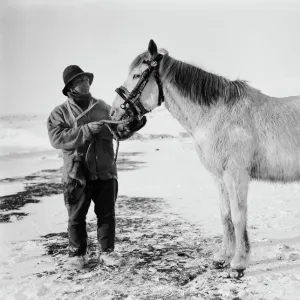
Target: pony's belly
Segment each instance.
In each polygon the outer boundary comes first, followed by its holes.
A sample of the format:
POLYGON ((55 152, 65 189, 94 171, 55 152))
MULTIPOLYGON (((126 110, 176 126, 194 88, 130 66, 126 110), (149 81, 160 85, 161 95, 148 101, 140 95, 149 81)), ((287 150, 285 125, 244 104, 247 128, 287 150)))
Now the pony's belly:
POLYGON ((282 153, 271 153, 265 152, 265 154, 259 158, 257 157, 253 160, 249 169, 249 176, 253 179, 276 182, 291 182, 300 180, 300 153, 288 153, 283 151, 282 153))
POLYGON ((258 180, 272 182, 280 182, 284 183, 291 182, 296 182, 300 181, 300 172, 292 174, 292 173, 287 174, 282 170, 279 169, 277 170, 265 172, 258 172, 255 170, 251 170, 250 174, 250 178, 254 180, 258 180))

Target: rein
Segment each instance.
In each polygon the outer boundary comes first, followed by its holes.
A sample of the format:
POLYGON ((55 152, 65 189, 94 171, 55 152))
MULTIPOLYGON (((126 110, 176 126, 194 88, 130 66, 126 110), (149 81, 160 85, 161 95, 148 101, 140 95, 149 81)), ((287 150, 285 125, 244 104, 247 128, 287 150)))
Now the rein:
POLYGON ((148 68, 142 73, 140 78, 138 82, 134 88, 130 93, 127 88, 123 86, 121 86, 114 91, 125 101, 120 106, 125 112, 122 117, 122 119, 126 118, 130 116, 130 109, 134 115, 138 116, 142 116, 150 112, 143 105, 140 101, 140 97, 145 87, 148 82, 151 75, 153 73, 159 91, 158 100, 158 106, 160 106, 164 100, 164 97, 162 83, 159 74, 159 64, 164 55, 158 54, 154 59, 150 60, 146 60, 142 63, 148 64, 148 68))
MULTIPOLYGON (((90 154, 91 149, 94 144, 97 138, 93 137, 88 147, 84 160, 89 171, 94 174, 97 175, 107 171, 108 170, 115 166, 117 159, 119 148, 119 138, 111 127, 111 125, 124 125, 130 123, 133 119, 133 117, 130 117, 129 119, 117 121, 107 120, 98 121, 107 127, 117 142, 116 153, 114 160, 111 166, 105 170, 101 172, 95 172, 90 169, 88 162, 88 158, 90 154)), ((77 125, 77 120, 79 119, 89 111, 97 104, 95 103, 89 106, 89 108, 76 117, 75 117, 71 108, 70 105, 69 101, 67 99, 67 107, 70 115, 74 122, 75 126, 76 129, 77 125)), ((77 156, 78 154, 77 147, 75 150, 75 155, 77 156)), ((79 156, 83 156, 82 154, 79 156)))
POLYGON ((118 155, 119 147, 119 139, 115 132, 111 127, 110 125, 123 125, 128 123, 133 120, 132 119, 132 118, 121 121, 117 121, 105 120, 99 122, 99 123, 103 123, 109 130, 113 136, 117 143, 116 152, 116 154, 113 162, 112 165, 103 171, 99 172, 95 172, 90 169, 88 162, 88 160, 90 153, 92 147, 96 141, 96 139, 94 136, 93 138, 89 145, 86 153, 85 158, 86 165, 88 169, 92 174, 97 175, 107 171, 116 165, 118 155))

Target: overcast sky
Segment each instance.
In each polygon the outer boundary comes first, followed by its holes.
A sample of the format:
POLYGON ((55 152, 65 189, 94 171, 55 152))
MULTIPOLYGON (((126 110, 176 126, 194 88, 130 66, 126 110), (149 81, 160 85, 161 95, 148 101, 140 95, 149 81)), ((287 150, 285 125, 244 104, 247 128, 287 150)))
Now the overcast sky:
POLYGON ((247 80, 249 84, 272 96, 284 96, 300 94, 300 0, 262 0, 258 1, 242 0, 211 0, 207 1, 195 0, 101 0, 97 1, 87 0, 7 0, 7 5, 1 8, 1 70, 2 76, 0 85, 1 95, 0 114, 29 113, 50 113, 53 108, 63 102, 65 98, 61 92, 63 87, 62 72, 68 64, 77 64, 85 71, 93 72, 95 76, 91 91, 94 96, 111 103, 115 95, 114 89, 126 80, 129 65, 136 55, 145 50, 150 38, 154 39, 159 47, 167 49, 173 57, 196 65, 208 71, 233 79, 238 78, 247 80))

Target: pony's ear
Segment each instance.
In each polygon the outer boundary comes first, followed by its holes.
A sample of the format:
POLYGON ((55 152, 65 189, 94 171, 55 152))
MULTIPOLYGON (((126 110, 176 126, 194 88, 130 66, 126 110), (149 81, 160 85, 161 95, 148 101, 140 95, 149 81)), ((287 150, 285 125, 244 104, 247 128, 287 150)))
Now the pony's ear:
POLYGON ((157 56, 158 52, 156 43, 151 39, 149 42, 148 49, 148 51, 151 57, 151 59, 153 59, 157 56))

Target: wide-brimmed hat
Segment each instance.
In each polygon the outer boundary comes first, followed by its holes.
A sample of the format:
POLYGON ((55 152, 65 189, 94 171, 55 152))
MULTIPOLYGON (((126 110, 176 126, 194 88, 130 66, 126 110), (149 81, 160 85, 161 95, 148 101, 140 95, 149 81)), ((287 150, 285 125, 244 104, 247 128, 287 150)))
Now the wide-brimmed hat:
POLYGON ((80 75, 84 74, 88 76, 90 85, 92 84, 94 76, 92 73, 84 72, 79 66, 75 65, 69 65, 68 68, 67 66, 63 72, 63 78, 65 85, 65 86, 62 91, 64 95, 68 96, 67 95, 67 91, 68 91, 67 87, 68 83, 76 77, 80 75))

